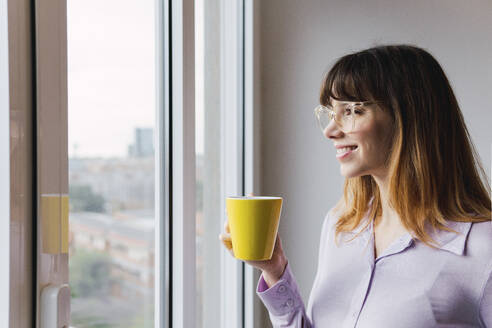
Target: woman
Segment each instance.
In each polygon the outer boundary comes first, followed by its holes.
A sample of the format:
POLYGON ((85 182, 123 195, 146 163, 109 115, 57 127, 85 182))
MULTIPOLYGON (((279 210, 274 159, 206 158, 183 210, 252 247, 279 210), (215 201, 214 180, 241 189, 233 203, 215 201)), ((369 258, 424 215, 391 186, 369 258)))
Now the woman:
MULTIPOLYGON (((441 67, 429 53, 419 48, 406 45, 392 45, 373 48, 341 57, 326 76, 321 90, 320 104, 315 111, 324 135, 334 142, 342 174, 346 177, 344 196, 325 218, 322 228, 317 272, 307 308, 304 306, 278 236, 273 257, 268 261, 251 261, 247 262, 263 271, 256 292, 267 308, 274 327, 437 327, 492 327, 492 235, 490 186, 470 138, 455 96, 441 67)), ((226 233, 220 236, 224 245, 233 252, 226 222, 226 233)))

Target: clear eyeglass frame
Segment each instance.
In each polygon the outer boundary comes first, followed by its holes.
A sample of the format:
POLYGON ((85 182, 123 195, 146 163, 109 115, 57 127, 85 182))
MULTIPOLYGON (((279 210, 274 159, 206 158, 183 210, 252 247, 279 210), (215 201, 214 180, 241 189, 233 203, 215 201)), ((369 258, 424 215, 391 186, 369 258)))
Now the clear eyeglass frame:
POLYGON ((365 106, 381 103, 381 101, 364 101, 360 102, 343 102, 343 114, 347 114, 347 110, 350 109, 350 115, 342 115, 341 118, 337 117, 337 113, 332 106, 319 105, 314 109, 314 113, 319 127, 323 134, 330 123, 334 120, 337 125, 344 133, 348 133, 354 130, 355 126, 356 118, 355 113, 354 113, 356 109, 365 110, 365 106))

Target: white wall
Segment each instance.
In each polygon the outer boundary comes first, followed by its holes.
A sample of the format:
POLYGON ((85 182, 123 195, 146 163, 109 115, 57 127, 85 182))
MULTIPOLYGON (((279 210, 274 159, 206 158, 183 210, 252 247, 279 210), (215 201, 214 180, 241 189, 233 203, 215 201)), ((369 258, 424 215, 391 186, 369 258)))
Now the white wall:
POLYGON ((261 3, 261 103, 262 167, 262 195, 282 195, 285 202, 281 220, 280 231, 284 246, 306 304, 308 299, 315 273, 321 223, 325 213, 341 196, 343 181, 331 142, 323 138, 315 123, 313 108, 317 105, 320 83, 324 74, 337 58, 351 51, 360 50, 381 43, 411 43, 429 50, 442 65, 456 93, 473 139, 481 156, 486 172, 490 175, 492 135, 491 131, 492 115, 490 100, 492 85, 492 21, 492 2, 488 0, 449 0, 445 1, 431 0, 406 1, 402 0, 354 0, 350 1, 324 0, 268 0, 261 3))

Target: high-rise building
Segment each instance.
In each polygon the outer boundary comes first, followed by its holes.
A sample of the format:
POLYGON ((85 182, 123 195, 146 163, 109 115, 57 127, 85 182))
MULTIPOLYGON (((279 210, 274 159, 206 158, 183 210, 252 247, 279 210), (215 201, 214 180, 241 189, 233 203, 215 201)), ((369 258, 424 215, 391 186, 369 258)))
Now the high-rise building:
POLYGON ((135 128, 135 136, 133 144, 129 145, 128 149, 128 153, 129 157, 146 157, 153 156, 154 152, 154 145, 153 128, 135 128))

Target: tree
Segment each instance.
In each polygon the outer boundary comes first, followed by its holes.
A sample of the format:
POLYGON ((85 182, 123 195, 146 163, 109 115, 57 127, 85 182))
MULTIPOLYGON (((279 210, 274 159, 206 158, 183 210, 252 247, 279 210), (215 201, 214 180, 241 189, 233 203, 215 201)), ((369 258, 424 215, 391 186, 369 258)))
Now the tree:
POLYGON ((109 295, 112 281, 110 276, 111 272, 111 258, 105 253, 92 252, 87 250, 79 249, 70 258, 69 268, 70 276, 70 285, 72 297, 84 297, 109 295))
POLYGON ((70 205, 72 211, 79 211, 100 212, 104 212, 104 208, 105 200, 100 194, 96 194, 92 191, 92 187, 87 185, 70 185, 69 192, 70 205))

